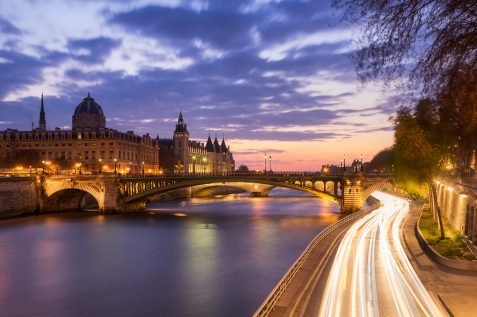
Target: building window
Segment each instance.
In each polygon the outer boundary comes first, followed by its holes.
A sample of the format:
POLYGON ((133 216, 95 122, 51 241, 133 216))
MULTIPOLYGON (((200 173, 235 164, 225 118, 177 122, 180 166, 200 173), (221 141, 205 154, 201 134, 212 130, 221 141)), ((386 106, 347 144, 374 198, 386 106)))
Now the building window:
POLYGON ((90 152, 86 151, 84 153, 84 159, 87 160, 89 159, 89 153, 90 152))
POLYGON ((96 152, 94 151, 92 151, 92 159, 95 160, 96 158, 96 152))

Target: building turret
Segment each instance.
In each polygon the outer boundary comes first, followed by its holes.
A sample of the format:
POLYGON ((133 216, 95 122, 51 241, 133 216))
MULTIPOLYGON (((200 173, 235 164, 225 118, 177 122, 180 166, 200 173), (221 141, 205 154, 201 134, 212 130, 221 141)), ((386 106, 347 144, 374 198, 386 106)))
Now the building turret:
POLYGON ((227 147, 225 143, 224 137, 223 137, 220 148, 222 153, 226 153, 228 151, 227 147))
POLYGON ((214 144, 214 148, 216 153, 220 153, 221 151, 219 143, 217 137, 215 137, 214 144))
POLYGON ((41 107, 40 112, 39 125, 39 129, 42 131, 46 131, 46 120, 44 108, 44 99, 43 94, 42 92, 41 99, 41 107))
POLYGON ((210 134, 209 132, 209 136, 206 144, 206 148, 207 152, 214 152, 215 150, 214 151, 214 146, 211 139, 210 134))
POLYGON ((187 124, 185 124, 182 113, 181 114, 181 110, 180 112, 176 126, 175 133, 179 132, 188 133, 187 128, 187 124))

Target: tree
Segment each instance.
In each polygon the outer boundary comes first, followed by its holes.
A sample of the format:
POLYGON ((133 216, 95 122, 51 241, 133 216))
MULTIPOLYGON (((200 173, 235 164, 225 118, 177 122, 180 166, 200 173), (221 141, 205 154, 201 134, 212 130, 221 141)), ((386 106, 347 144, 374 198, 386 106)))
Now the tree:
POLYGON ((434 147, 430 141, 429 134, 418 123, 416 117, 411 108, 406 107, 402 107, 397 113, 393 120, 395 127, 395 141, 392 148, 393 154, 393 168, 395 177, 397 182, 412 195, 424 197, 427 195, 427 187, 433 178, 439 171, 440 154, 434 147))
POLYGON ((249 171, 249 170, 248 166, 247 166, 243 164, 242 165, 241 164, 237 170, 237 172, 244 173, 248 173, 249 171))
POLYGON ((367 164, 366 169, 366 170, 376 172, 386 171, 387 172, 392 170, 394 155, 393 150, 391 149, 384 149, 375 155, 371 161, 367 164))
POLYGON ((421 88, 430 95, 435 95, 449 86, 459 77, 467 78, 477 70, 477 0, 461 0, 457 1, 439 0, 333 0, 334 6, 344 10, 345 18, 351 22, 363 25, 363 33, 358 42, 359 47, 355 56, 358 75, 363 82, 380 78, 387 80, 398 78, 409 71, 411 81, 415 82, 415 87, 421 88))

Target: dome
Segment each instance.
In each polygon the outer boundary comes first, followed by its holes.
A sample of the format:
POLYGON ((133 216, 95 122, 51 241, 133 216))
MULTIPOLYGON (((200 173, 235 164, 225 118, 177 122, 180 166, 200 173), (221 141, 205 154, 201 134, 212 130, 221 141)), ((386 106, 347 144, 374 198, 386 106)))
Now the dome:
POLYGON ((88 96, 84 98, 82 102, 76 107, 73 117, 72 125, 74 130, 99 130, 105 128, 106 119, 104 115, 103 111, 101 107, 88 93, 88 96))
POLYGON ((103 111, 100 105, 91 97, 89 93, 88 92, 88 96, 84 98, 82 102, 76 107, 74 115, 85 114, 89 114, 93 115, 104 116, 104 115, 103 111))

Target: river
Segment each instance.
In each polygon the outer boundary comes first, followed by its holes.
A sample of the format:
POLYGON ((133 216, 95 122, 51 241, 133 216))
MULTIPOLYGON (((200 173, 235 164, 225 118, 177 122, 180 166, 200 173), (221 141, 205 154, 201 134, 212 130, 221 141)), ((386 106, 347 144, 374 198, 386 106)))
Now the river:
POLYGON ((196 198, 176 201, 151 203, 147 213, 105 216, 86 212, 80 212, 26 217, 0 221, 0 316, 4 317, 129 316, 251 316, 274 286, 316 234, 338 219, 339 206, 329 201, 308 197, 287 197, 293 191, 273 190, 271 198, 251 198, 238 195, 232 195, 215 198, 196 198))

